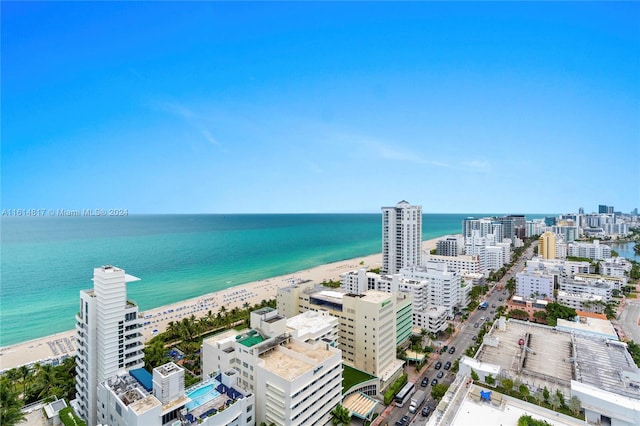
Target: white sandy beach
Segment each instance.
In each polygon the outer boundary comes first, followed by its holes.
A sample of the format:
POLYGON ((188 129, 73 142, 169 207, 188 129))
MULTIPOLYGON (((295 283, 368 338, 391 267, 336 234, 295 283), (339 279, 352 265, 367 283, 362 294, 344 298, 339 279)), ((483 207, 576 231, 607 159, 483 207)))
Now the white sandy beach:
MULTIPOLYGON (((210 311, 217 313, 221 305, 230 310, 235 307, 242 308, 245 303, 252 305, 275 298, 278 288, 288 286, 295 282, 310 280, 320 283, 324 280, 338 280, 341 273, 362 268, 370 269, 381 267, 382 255, 379 253, 371 255, 322 265, 294 273, 232 287, 224 290, 149 310, 140 313, 144 320, 143 334, 145 342, 156 333, 165 331, 168 323, 193 315, 197 318, 204 316, 210 311)), ((23 365, 46 361, 75 353, 75 329, 10 346, 0 348, 0 371, 17 367, 23 365)), ((428 251, 434 248, 439 238, 423 241, 423 250, 428 251)))

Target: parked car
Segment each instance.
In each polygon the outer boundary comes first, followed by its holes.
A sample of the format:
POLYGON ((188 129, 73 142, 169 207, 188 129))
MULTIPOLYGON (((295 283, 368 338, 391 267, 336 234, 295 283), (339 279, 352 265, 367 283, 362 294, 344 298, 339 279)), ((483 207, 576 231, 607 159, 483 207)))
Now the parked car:
POLYGON ((476 322, 474 325, 474 328, 478 328, 479 326, 478 322, 477 324, 476 322))
POLYGON ((449 369, 451 366, 451 362, 447 361, 444 366, 443 368, 446 370, 450 370, 449 369))
POLYGON ((439 361, 435 364, 434 368, 437 370, 438 370, 442 367, 442 363, 439 361))
POLYGON ((449 350, 449 354, 453 354, 455 351, 455 347, 452 346, 449 350))
POLYGON ((496 308, 496 304, 492 304, 492 308, 496 308))
POLYGON ((431 382, 431 386, 436 386, 434 385, 438 384, 438 381, 435 377, 431 382))
POLYGON ((445 353, 447 351, 448 347, 446 344, 441 350, 440 353, 445 353))
POLYGON ((437 375, 437 377, 438 379, 443 377, 444 376, 444 372, 443 371, 439 371, 437 375))
POLYGON ((502 301, 503 301, 503 298, 501 297, 497 300, 502 301))
POLYGON ((477 335, 474 335, 472 338, 473 341, 476 341, 477 339, 477 335))
POLYGON ((421 386, 424 387, 428 386, 429 382, 428 378, 426 377, 424 377, 421 382, 421 386))
POLYGON ((426 406, 422 409, 421 413, 423 417, 428 417, 431 411, 431 407, 427 406, 426 406))

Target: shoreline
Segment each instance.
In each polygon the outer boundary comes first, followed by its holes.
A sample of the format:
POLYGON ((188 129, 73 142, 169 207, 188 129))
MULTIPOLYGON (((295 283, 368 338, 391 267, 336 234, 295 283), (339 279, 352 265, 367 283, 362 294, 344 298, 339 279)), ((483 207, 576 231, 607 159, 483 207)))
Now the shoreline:
MULTIPOLYGON (((301 281, 312 280, 319 284, 323 281, 338 280, 341 273, 364 268, 369 269, 381 267, 382 261, 382 252, 370 255, 319 265, 308 269, 244 284, 140 312, 138 313, 143 319, 142 335, 145 343, 156 334, 164 332, 169 322, 176 322, 193 315, 197 318, 205 316, 210 311, 215 315, 223 305, 226 309, 241 308, 247 303, 253 306, 263 301, 275 298, 278 289, 301 281)), ((74 355, 76 330, 70 330, 0 348, 0 371, 36 363, 49 363, 74 355)), ((433 249, 442 236, 421 242, 423 252, 433 249)))

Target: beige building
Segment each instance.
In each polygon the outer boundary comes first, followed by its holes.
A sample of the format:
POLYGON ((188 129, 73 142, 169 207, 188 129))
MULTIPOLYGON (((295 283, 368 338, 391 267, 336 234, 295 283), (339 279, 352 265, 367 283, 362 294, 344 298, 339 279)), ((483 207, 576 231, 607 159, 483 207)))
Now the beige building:
POLYGON ((547 231, 542 234, 539 239, 538 249, 538 253, 541 258, 546 259, 556 259, 556 235, 552 232, 547 231))
MULTIPOLYGON (((406 308, 408 293, 392 294, 376 290, 369 290, 361 294, 352 294, 339 289, 330 290, 322 286, 315 286, 311 283, 304 283, 279 290, 277 298, 278 311, 292 316, 307 311, 325 311, 339 320, 338 339, 344 363, 380 378, 382 388, 402 373, 403 361, 396 359, 396 339, 398 323, 398 312, 406 308)), ((411 316, 402 319, 411 327, 411 316)))

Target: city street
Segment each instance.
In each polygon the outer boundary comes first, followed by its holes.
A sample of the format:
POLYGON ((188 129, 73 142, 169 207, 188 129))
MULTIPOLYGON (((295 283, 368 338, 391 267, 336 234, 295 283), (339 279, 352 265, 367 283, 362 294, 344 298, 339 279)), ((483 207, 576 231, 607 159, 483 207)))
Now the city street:
MULTIPOLYGON (((538 243, 534 242, 523 254, 518 262, 508 270, 504 277, 497 283, 489 283, 494 285, 480 302, 486 301, 489 305, 485 311, 477 309, 469 313, 468 319, 461 323, 456 322, 457 332, 446 342, 436 341, 433 346, 438 350, 444 345, 456 347, 454 355, 447 352, 440 354, 433 353, 430 357, 427 370, 418 377, 413 371, 413 366, 404 367, 406 371, 414 374, 409 374, 410 380, 415 380, 416 390, 421 389, 426 390, 427 398, 416 413, 409 413, 409 403, 400 408, 396 406, 392 411, 380 424, 394 425, 405 415, 409 416, 411 425, 425 425, 438 403, 431 396, 431 381, 437 377, 438 372, 442 371, 445 375, 437 381, 448 386, 455 379, 455 374, 441 368, 437 371, 433 366, 439 361, 444 365, 448 360, 452 364, 463 355, 467 348, 474 343, 473 338, 479 332, 480 328, 485 322, 493 320, 496 308, 507 303, 509 295, 505 288, 508 280, 524 269, 525 262, 533 256, 533 249, 538 243), (423 406, 432 406, 432 412, 429 417, 423 417, 420 412, 423 406), (423 377, 427 377, 430 384, 426 387, 421 387, 420 383, 423 377), (498 286, 502 286, 503 290, 498 290, 498 286), (474 324, 478 324, 477 329, 474 324)), ((639 313, 640 305, 636 305, 639 313)))
POLYGON ((619 324, 628 338, 632 339, 636 343, 640 342, 640 328, 638 324, 638 320, 640 317, 640 301, 632 299, 626 299, 626 305, 620 314, 618 321, 619 324))

